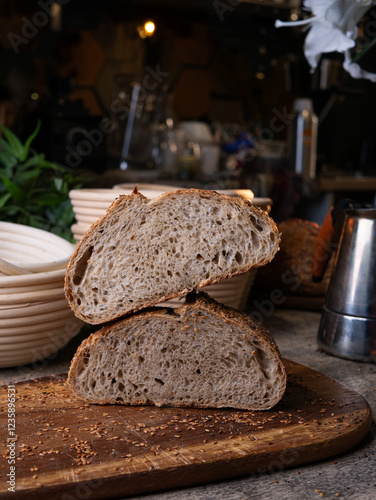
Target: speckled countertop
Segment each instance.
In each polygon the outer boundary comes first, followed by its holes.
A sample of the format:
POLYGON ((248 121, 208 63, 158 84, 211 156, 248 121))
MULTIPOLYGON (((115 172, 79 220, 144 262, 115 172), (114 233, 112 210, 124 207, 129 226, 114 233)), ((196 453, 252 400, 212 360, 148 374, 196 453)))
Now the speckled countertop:
MULTIPOLYGON (((355 448, 346 453, 321 462, 291 469, 220 482, 213 484, 138 497, 147 500, 218 500, 267 499, 292 500, 328 498, 337 498, 373 500, 376 496, 376 427, 374 423, 367 438, 355 448)), ((316 337, 321 313, 287 309, 277 309, 263 324, 270 330, 278 345, 283 356, 289 359, 308 366, 339 381, 346 386, 362 395, 370 404, 373 414, 376 415, 376 364, 355 362, 334 357, 319 351, 316 344, 316 337)), ((42 361, 33 366, 0 370, 0 383, 8 383, 67 371, 72 357, 78 345, 89 332, 84 331, 52 359, 42 361)))

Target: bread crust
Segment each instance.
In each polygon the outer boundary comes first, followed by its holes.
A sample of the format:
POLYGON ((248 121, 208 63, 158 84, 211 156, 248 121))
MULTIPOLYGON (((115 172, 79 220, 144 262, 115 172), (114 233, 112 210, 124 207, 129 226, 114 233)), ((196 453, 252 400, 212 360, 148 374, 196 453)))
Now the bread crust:
POLYGON ((273 220, 261 209, 253 205, 250 201, 240 197, 234 197, 218 193, 215 191, 196 189, 186 189, 169 192, 163 194, 153 200, 149 200, 135 189, 131 195, 120 195, 112 204, 108 209, 106 213, 93 224, 76 247, 68 264, 65 279, 65 293, 67 300, 76 316, 84 321, 94 324, 105 323, 121 317, 129 313, 137 311, 186 294, 196 288, 214 284, 233 276, 245 273, 257 267, 265 265, 272 259, 279 248, 280 235, 277 227, 273 220), (141 307, 130 307, 125 311, 119 310, 116 315, 103 313, 100 318, 93 318, 89 319, 77 305, 74 300, 73 283, 77 263, 84 254, 88 242, 95 234, 100 232, 103 222, 113 215, 120 207, 135 203, 147 203, 158 208, 158 205, 163 204, 164 200, 174 196, 184 197, 188 198, 196 195, 205 198, 212 199, 216 198, 221 200, 222 203, 227 203, 241 207, 248 207, 255 216, 261 218, 268 227, 275 238, 274 246, 269 258, 262 259, 255 265, 246 265, 240 266, 235 272, 227 272, 216 278, 210 277, 193 286, 182 286, 180 290, 176 291, 157 297, 153 300, 149 300, 143 303, 141 307))
POLYGON ((322 280, 319 284, 312 281, 312 261, 315 244, 321 227, 316 223, 310 221, 297 218, 293 218, 278 223, 278 228, 282 235, 280 245, 280 250, 271 263, 259 270, 255 282, 257 286, 263 289, 270 290, 277 288, 288 295, 315 296, 324 296, 329 283, 332 270, 333 259, 332 258, 322 280))
MULTIPOLYGON (((101 342, 115 330, 125 325, 135 324, 140 316, 145 320, 158 317, 162 320, 167 316, 172 316, 178 318, 184 318, 187 312, 191 311, 211 313, 228 324, 232 324, 235 328, 248 329, 252 334, 252 339, 256 340, 273 358, 273 362, 277 365, 280 374, 279 387, 278 391, 275 395, 271 406, 261 407, 231 404, 233 408, 252 410, 268 409, 275 405, 282 397, 285 391, 287 377, 285 368, 277 345, 269 332, 253 318, 232 308, 218 303, 209 297, 206 293, 193 291, 187 295, 185 304, 176 309, 159 307, 146 309, 106 325, 83 341, 79 347, 72 361, 68 376, 67 382, 73 392, 80 398, 91 403, 104 405, 110 402, 106 399, 93 399, 89 397, 83 397, 79 390, 79 381, 78 377, 86 356, 90 357, 90 352, 96 349, 97 345, 101 342)), ((180 400, 178 405, 168 404, 166 406, 192 407, 205 408, 224 407, 224 405, 201 404, 197 402, 189 403, 180 400)), ((125 403, 131 406, 150 404, 160 405, 153 401, 143 399, 125 403)), ((114 401, 110 401, 111 404, 125 404, 114 401)), ((139 336, 144 332, 140 331, 139 336)))

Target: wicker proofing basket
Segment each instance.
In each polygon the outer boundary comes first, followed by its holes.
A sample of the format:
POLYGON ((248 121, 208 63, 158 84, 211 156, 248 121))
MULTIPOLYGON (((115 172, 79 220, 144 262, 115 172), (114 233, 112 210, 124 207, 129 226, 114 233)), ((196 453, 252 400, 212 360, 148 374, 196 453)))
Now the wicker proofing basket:
POLYGON ((45 231, 18 224, 0 222, 0 368, 11 367, 38 362, 54 354, 68 343, 70 339, 78 333, 83 323, 74 316, 64 296, 64 279, 66 267, 74 248, 72 244, 61 238, 45 231))

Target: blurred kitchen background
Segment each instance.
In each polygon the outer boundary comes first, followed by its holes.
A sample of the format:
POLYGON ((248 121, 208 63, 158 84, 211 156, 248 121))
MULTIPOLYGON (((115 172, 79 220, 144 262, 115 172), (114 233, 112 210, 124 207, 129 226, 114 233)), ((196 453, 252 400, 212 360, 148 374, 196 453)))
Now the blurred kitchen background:
MULTIPOLYGON (((34 129, 39 118, 42 126, 33 146, 50 160, 61 164, 74 173, 92 173, 91 186, 110 187, 121 182, 155 182, 220 189, 248 188, 258 197, 272 197, 272 214, 277 222, 296 215, 321 223, 330 205, 340 198, 348 197, 372 203, 376 189, 376 84, 366 80, 355 80, 343 71, 341 55, 325 54, 316 72, 311 73, 303 53, 305 33, 300 27, 275 29, 275 19, 294 20, 304 17, 299 0, 136 0, 38 0, 1 0, 0 6, 0 121, 24 140, 34 129), (290 138, 294 101, 301 98, 310 99, 319 121, 315 176, 296 171, 290 160, 290 138)), ((376 71, 375 51, 369 50, 363 63, 368 70, 376 71)))

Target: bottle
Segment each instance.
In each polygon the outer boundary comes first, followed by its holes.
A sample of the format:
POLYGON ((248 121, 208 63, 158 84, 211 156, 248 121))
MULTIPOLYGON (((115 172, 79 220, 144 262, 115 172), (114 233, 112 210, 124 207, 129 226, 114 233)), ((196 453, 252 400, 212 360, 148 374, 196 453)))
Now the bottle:
POLYGON ((292 168, 296 173, 314 180, 316 176, 318 117, 314 112, 312 100, 305 98, 295 99, 293 108, 295 113, 292 124, 291 135, 291 153, 290 155, 292 168))
POLYGON ((194 180, 199 174, 200 149, 199 144, 189 140, 187 140, 179 160, 179 165, 178 178, 181 180, 194 180))

